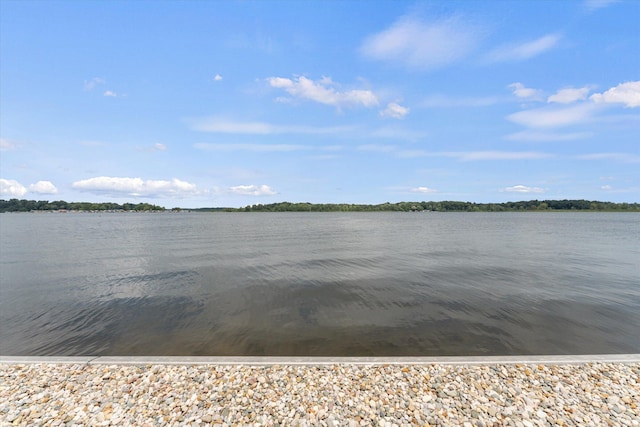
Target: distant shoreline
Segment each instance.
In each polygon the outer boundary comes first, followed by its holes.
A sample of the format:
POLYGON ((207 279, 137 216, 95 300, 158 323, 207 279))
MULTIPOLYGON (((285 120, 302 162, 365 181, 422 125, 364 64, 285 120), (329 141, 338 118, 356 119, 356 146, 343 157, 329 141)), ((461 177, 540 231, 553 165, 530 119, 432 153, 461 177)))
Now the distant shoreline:
POLYGON ((183 211, 196 212, 550 212, 640 212, 640 203, 618 203, 602 201, 576 200, 536 200, 496 203, 480 203, 457 201, 421 201, 373 204, 328 203, 324 204, 303 202, 299 203, 285 202, 266 204, 254 204, 239 208, 223 207, 182 208, 176 207, 170 209, 160 206, 147 203, 128 204, 54 201, 42 201, 10 199, 12 200, 0 200, 0 212, 62 212, 118 213, 129 212, 179 212, 183 211))

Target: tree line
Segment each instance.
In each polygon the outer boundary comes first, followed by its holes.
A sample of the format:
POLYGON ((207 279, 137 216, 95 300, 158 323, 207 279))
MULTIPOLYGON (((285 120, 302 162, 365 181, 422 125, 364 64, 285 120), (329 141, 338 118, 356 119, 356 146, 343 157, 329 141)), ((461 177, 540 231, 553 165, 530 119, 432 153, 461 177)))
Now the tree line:
POLYGON ((0 212, 20 212, 43 211, 58 211, 62 210, 71 211, 165 211, 164 207, 159 206, 146 203, 126 203, 122 204, 112 203, 73 202, 59 201, 43 201, 27 200, 11 199, 9 200, 0 200, 0 212))
MULTIPOLYGON (((384 203, 380 204, 350 204, 346 203, 334 204, 323 204, 283 202, 267 204, 255 204, 237 208, 226 208, 222 207, 210 208, 187 209, 191 211, 210 212, 377 212, 385 211, 406 212, 431 211, 436 212, 500 212, 523 211, 607 211, 640 212, 640 203, 621 203, 581 200, 531 200, 524 201, 497 203, 479 203, 456 201, 435 201, 384 203)), ((22 200, 12 199, 10 200, 0 200, 0 212, 61 211, 166 211, 164 207, 146 203, 128 204, 106 203, 22 200)), ((174 212, 181 208, 173 208, 174 212)))
POLYGON ((260 204, 248 205, 243 208, 228 208, 224 211, 265 212, 363 212, 386 211, 411 212, 422 211, 447 212, 496 212, 519 211, 617 211, 640 212, 640 203, 619 203, 582 200, 532 200, 525 201, 498 203, 479 203, 456 201, 433 201, 388 203, 378 204, 321 204, 284 202, 269 204, 260 204))

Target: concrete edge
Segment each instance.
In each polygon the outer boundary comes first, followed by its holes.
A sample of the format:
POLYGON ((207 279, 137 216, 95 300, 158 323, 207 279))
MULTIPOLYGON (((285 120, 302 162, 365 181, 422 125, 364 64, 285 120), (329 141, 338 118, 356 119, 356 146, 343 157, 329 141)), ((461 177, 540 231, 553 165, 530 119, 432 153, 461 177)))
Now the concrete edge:
POLYGON ((506 364, 573 364, 596 363, 640 363, 640 354, 602 354, 598 355, 550 355, 504 356, 454 356, 432 357, 264 357, 242 356, 80 356, 76 357, 56 356, 0 356, 0 364, 75 364, 98 365, 243 365, 247 366, 304 365, 312 366, 341 364, 348 365, 479 365, 506 364))

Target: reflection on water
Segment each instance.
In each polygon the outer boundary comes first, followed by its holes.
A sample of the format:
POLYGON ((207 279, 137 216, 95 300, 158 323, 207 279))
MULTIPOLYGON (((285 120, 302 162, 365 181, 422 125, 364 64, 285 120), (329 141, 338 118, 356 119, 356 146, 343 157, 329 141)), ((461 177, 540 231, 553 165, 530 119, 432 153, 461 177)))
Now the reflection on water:
POLYGON ((438 214, 374 213, 324 214, 233 214, 65 215, 5 214, 0 216, 0 355, 310 355, 321 356, 571 354, 640 352, 640 214, 547 213, 543 214, 438 214))

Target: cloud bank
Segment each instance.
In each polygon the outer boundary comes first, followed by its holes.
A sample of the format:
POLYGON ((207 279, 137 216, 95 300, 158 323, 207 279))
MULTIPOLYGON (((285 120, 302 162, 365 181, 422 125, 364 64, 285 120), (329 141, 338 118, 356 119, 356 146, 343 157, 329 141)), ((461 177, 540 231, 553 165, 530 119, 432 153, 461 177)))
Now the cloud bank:
POLYGON ((27 190, 24 186, 17 181, 13 180, 9 180, 0 178, 0 195, 4 196, 13 197, 21 197, 26 194, 27 190))
POLYGON ((56 187, 49 181, 39 181, 26 187, 17 181, 15 180, 0 179, 0 195, 10 197, 23 197, 26 193, 49 194, 56 194, 58 191, 56 187))
POLYGON ((74 182, 71 186, 75 189, 81 191, 102 194, 113 194, 133 196, 146 196, 150 197, 169 196, 179 196, 194 194, 198 192, 196 185, 185 181, 180 180, 175 178, 169 181, 165 180, 143 180, 140 178, 116 177, 110 177, 102 176, 74 182))

